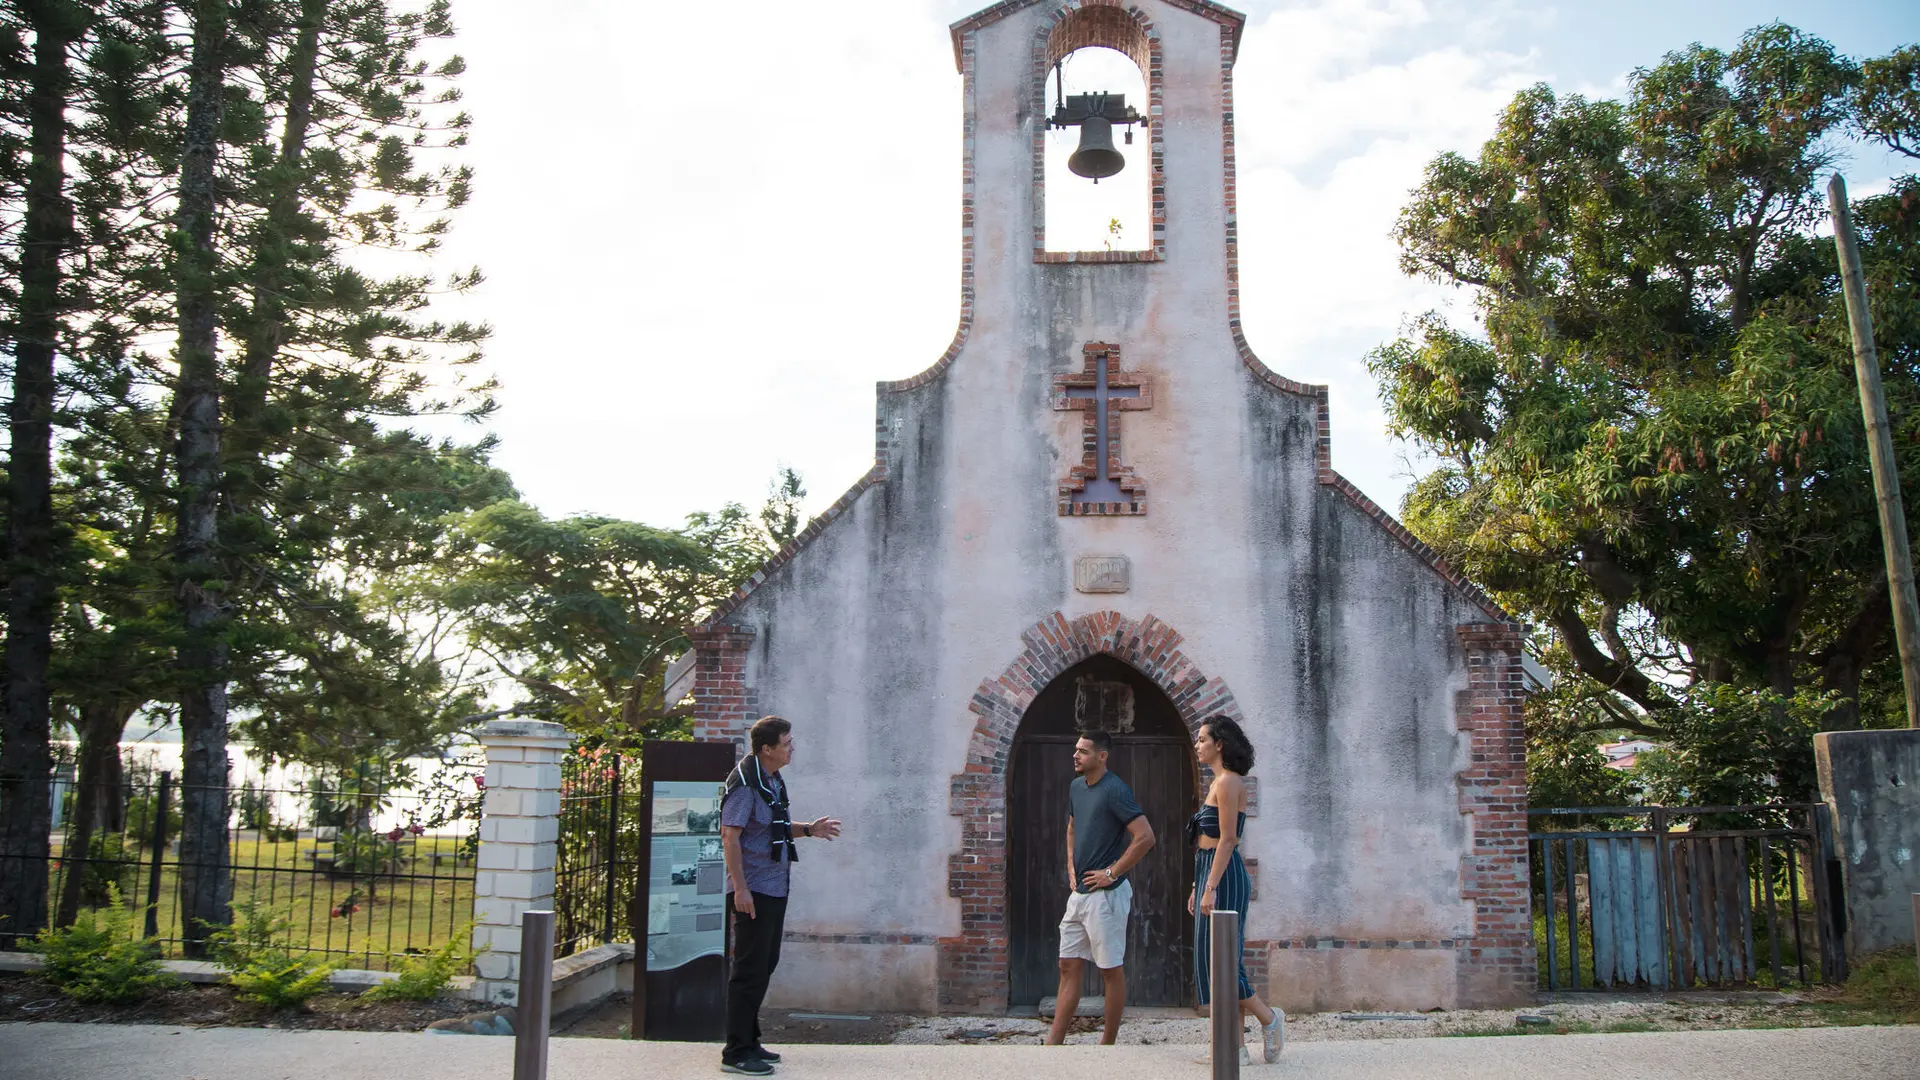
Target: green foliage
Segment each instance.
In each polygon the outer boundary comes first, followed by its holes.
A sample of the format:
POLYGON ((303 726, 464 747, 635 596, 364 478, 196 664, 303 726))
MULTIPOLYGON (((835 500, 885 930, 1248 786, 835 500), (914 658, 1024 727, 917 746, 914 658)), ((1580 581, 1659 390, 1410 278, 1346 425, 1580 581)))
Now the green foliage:
POLYGON ((296 1009, 313 997, 327 990, 333 966, 292 945, 289 933, 291 926, 290 914, 277 912, 249 898, 234 905, 234 923, 209 935, 211 954, 240 999, 276 1009, 296 1009))
POLYGON ((1855 101, 1861 128, 1867 136, 1906 156, 1920 158, 1920 140, 1916 140, 1915 133, 1920 131, 1920 45, 1907 45, 1882 58, 1864 62, 1855 101))
POLYGON ((1892 1023, 1911 1024, 1920 1023, 1920 967, 1911 948, 1897 948, 1857 958, 1851 964, 1848 978, 1843 986, 1819 999, 1837 1017, 1857 1023, 1887 1024, 1892 1023))
POLYGON ((1767 690, 1720 683, 1704 683, 1685 692, 1676 706, 1661 715, 1670 739, 1668 746, 1643 753, 1635 770, 1650 802, 1666 805, 1748 805, 1780 801, 1781 792, 1813 792, 1817 786, 1810 745, 1833 706, 1831 696, 1803 688, 1790 698, 1767 690))
POLYGON ((1598 750, 1599 735, 1588 727, 1596 707, 1593 698, 1597 692, 1586 679, 1559 677, 1551 688, 1532 695, 1526 706, 1528 801, 1532 809, 1627 806, 1641 801, 1641 789, 1630 774, 1607 766, 1607 758, 1598 750))
POLYGON ((416 956, 396 957, 396 978, 382 983, 366 991, 361 998, 366 1001, 402 1000, 413 1001, 429 1001, 444 996, 451 985, 452 979, 469 965, 476 954, 471 946, 472 924, 457 929, 446 942, 432 951, 416 956))
POLYGON ((402 854, 399 842, 383 834, 360 828, 342 829, 333 845, 334 871, 349 876, 371 878, 398 872, 401 866, 402 854))
MULTIPOLYGON (((1617 793, 1585 748, 1605 736, 1633 732, 1670 746, 1649 796, 1716 791, 1802 800, 1811 794, 1809 722, 1832 730, 1882 722, 1897 681, 1875 506, 1832 241, 1818 236, 1826 174, 1851 133, 1912 146, 1911 63, 1905 52, 1862 66, 1788 26, 1755 28, 1730 53, 1693 45, 1633 74, 1626 101, 1591 101, 1538 86, 1517 94, 1477 159, 1443 154, 1403 211, 1397 233, 1406 272, 1475 290, 1483 333, 1470 333, 1429 314, 1369 357, 1395 431, 1442 461, 1406 497, 1408 527, 1507 607, 1540 628, 1539 651, 1569 685, 1535 706, 1532 756, 1548 802, 1617 793)), ((1897 446, 1920 438, 1920 180, 1855 205, 1897 446)), ((1903 487, 1920 491, 1920 455, 1901 460, 1903 487)))
POLYGON ((500 501, 459 518, 453 542, 458 552, 446 575, 420 585, 443 610, 457 615, 468 638, 532 699, 535 709, 590 735, 616 742, 672 735, 686 730, 685 715, 660 706, 665 666, 688 646, 683 630, 742 583, 799 530, 798 503, 806 493, 798 474, 784 468, 772 483, 770 497, 757 518, 738 504, 690 516, 684 529, 673 530, 602 517, 547 518, 525 503, 500 501))
POLYGON ((135 936, 133 912, 125 906, 118 886, 109 883, 105 905, 82 910, 72 926, 44 929, 36 936, 32 948, 44 958, 44 976, 77 1002, 123 1004, 141 1000, 157 991, 174 985, 178 980, 162 969, 155 944, 135 936))
POLYGON ((280 842, 294 839, 298 834, 297 827, 280 825, 273 815, 273 797, 270 793, 255 786, 250 781, 243 784, 235 799, 242 829, 257 830, 265 842, 280 842))
MULTIPOLYGON (((129 800, 126 813, 126 835, 141 846, 150 848, 154 843, 156 820, 159 810, 159 798, 157 784, 149 788, 149 793, 134 796, 129 800)), ((183 821, 177 794, 169 802, 161 832, 162 845, 169 844, 180 835, 183 821)))
POLYGON ((796 539, 802 527, 800 506, 807 493, 800 474, 789 466, 782 465, 769 483, 767 499, 759 515, 761 523, 771 547, 777 549, 796 539))
POLYGON ((138 868, 137 848, 129 848, 123 836, 117 833, 97 832, 89 838, 87 859, 80 888, 79 904, 91 908, 105 908, 114 905, 113 897, 133 891, 138 868))

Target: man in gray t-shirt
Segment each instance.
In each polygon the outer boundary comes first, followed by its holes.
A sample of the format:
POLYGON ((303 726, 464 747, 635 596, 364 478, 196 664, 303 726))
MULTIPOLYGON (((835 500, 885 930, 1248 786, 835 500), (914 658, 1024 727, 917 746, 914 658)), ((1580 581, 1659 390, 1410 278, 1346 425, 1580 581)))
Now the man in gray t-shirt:
POLYGON ((1061 977, 1052 1027, 1046 1042, 1051 1045, 1061 1044, 1078 1006, 1085 962, 1091 960, 1102 972, 1105 998, 1103 1045, 1115 1043, 1125 1005, 1125 938, 1133 891, 1125 876, 1155 844, 1154 832, 1126 782, 1106 769, 1112 739, 1105 731, 1092 731, 1078 739, 1073 757, 1077 779, 1070 784, 1067 838, 1070 883, 1073 889, 1060 928, 1059 964, 1061 977))

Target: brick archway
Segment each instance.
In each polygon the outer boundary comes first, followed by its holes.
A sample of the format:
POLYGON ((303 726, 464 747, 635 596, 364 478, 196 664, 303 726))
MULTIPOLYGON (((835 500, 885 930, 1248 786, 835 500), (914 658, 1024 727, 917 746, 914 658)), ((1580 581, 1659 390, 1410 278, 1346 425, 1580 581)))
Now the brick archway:
POLYGON ((1104 611, 1070 619, 1058 611, 1022 633, 1023 651, 998 675, 979 684, 968 707, 976 719, 963 770, 951 778, 950 813, 962 819, 961 851, 948 856, 949 894, 961 902, 961 933, 938 941, 939 998, 941 1006, 1005 1009, 1008 993, 1008 928, 1006 924, 1006 768, 1015 733, 1032 700, 1061 673, 1091 656, 1106 654, 1128 663, 1162 688, 1190 731, 1206 716, 1220 714, 1242 720, 1237 701, 1221 679, 1207 677, 1179 648, 1182 635, 1150 614, 1136 622, 1116 612, 1104 611))

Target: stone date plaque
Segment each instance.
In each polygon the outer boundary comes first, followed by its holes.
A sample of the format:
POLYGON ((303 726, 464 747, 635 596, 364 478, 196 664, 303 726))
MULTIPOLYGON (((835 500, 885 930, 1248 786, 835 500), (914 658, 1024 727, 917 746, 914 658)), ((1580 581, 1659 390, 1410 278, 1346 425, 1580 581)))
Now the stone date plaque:
POLYGON ((1075 590, 1085 593, 1127 593, 1130 585, 1130 565, 1126 556, 1087 556, 1078 558, 1075 563, 1075 590))

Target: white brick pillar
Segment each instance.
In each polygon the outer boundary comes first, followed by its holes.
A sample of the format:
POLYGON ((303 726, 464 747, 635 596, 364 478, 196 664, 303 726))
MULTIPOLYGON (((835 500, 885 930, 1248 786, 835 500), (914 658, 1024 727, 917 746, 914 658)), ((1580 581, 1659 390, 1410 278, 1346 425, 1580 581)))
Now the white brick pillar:
POLYGON ((487 761, 474 900, 474 947, 481 951, 476 960, 475 996, 488 1002, 514 1003, 517 993, 521 953, 521 916, 528 910, 551 909, 554 890, 562 759, 574 739, 559 723, 505 719, 488 722, 479 733, 487 761))

